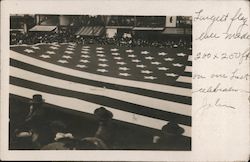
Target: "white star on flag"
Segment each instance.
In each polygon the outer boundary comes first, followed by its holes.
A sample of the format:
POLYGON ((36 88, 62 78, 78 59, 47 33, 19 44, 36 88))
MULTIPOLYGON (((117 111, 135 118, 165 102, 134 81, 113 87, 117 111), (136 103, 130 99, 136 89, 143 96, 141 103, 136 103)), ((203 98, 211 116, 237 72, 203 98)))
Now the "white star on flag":
POLYGON ((71 51, 66 51, 63 53, 72 54, 74 53, 71 51))
POLYGON ((146 54, 146 55, 150 53, 147 51, 141 51, 141 54, 146 54))
POLYGON ((88 60, 80 59, 80 62, 86 63, 90 62, 88 60))
POLYGON ((77 64, 76 67, 82 68, 86 68, 88 66, 84 65, 77 64))
POLYGON ((119 73, 120 76, 130 76, 132 74, 126 73, 119 73))
POLYGON ((170 68, 162 67, 158 67, 157 66, 158 70, 162 70, 165 71, 169 69, 170 68))
POLYGON ((136 67, 143 68, 147 67, 146 66, 141 64, 137 65, 136 66, 136 67))
POLYGON ((50 54, 55 54, 55 52, 53 51, 46 51, 46 53, 52 55, 50 54))
POLYGON ((157 79, 157 77, 149 76, 144 76, 144 79, 148 79, 152 80, 157 79))
POLYGON ((108 70, 104 69, 97 69, 98 72, 103 72, 101 73, 108 72, 108 70))
POLYGON ((141 61, 137 59, 134 59, 130 61, 135 62, 137 62, 135 63, 141 62, 141 61))
POLYGON ((90 48, 90 46, 83 46, 82 49, 86 49, 90 48))
POLYGON ((110 65, 104 64, 98 64, 98 66, 105 67, 109 66, 110 65))
POLYGON ((118 60, 122 60, 124 58, 118 57, 114 57, 114 59, 118 60))
POLYGON ((173 61, 175 59, 173 58, 164 58, 165 61, 173 61))
POLYGON ((41 47, 33 46, 30 48, 37 49, 41 49, 39 48, 41 47))
POLYGON ((191 46, 189 49, 190 50, 192 50, 191 46))
POLYGON ((121 70, 125 71, 130 70, 129 68, 125 67, 119 67, 119 70, 121 70))
POLYGON ((146 70, 141 70, 141 73, 149 74, 153 72, 152 71, 146 70))
POLYGON ((160 52, 161 53, 157 53, 159 54, 157 55, 164 56, 168 54, 164 52, 160 52))
POLYGON ((145 59, 150 60, 154 59, 154 57, 148 56, 149 57, 145 57, 145 59))
POLYGON ((184 65, 182 64, 177 63, 173 64, 175 63, 171 64, 176 67, 182 67, 184 65))
POLYGON ((130 53, 135 52, 131 49, 126 50, 127 53, 130 53))
POLYGON ((76 49, 73 48, 66 48, 66 50, 72 51, 76 49))
POLYGON ((167 77, 168 76, 175 77, 179 75, 172 73, 165 73, 167 77))
POLYGON ((86 58, 90 58, 90 56, 88 55, 81 55, 81 57, 86 58))
POLYGON ((101 57, 105 57, 105 55, 103 54, 97 54, 97 56, 101 57))
POLYGON ((40 56, 40 57, 45 58, 52 58, 48 55, 43 55, 45 54, 41 55, 40 56))
POLYGON ((161 63, 156 61, 155 62, 151 62, 151 64, 156 65, 160 65, 161 63))
POLYGON ((114 48, 110 50, 113 52, 118 51, 118 49, 114 48))
POLYGON ((182 53, 178 53, 177 56, 181 56, 183 57, 187 54, 182 53))
POLYGON ((96 50, 103 50, 105 48, 101 47, 97 47, 96 50))
POLYGON ((113 56, 117 56, 121 54, 118 53, 112 53, 113 56))
POLYGON ((131 55, 129 55, 127 56, 133 58, 137 56, 133 54, 129 54, 131 55))
POLYGON ((104 62, 109 61, 107 59, 103 58, 99 58, 98 61, 100 61, 104 62))
POLYGON ((59 48, 58 47, 52 46, 50 46, 50 48, 55 50, 59 48))
POLYGON ((76 44, 71 42, 67 44, 70 44, 68 45, 75 46, 76 44))
POLYGON ((101 54, 105 52, 103 51, 96 51, 96 53, 101 53, 101 54))
POLYGON ((125 65, 127 63, 123 62, 118 62, 115 64, 121 65, 125 65))
POLYGON ((65 64, 63 63, 68 63, 68 61, 66 60, 58 60, 57 62, 61 63, 65 64))
POLYGON ((52 43, 52 45, 56 47, 60 47, 60 45, 56 43, 52 43))
POLYGON ((89 52, 87 51, 81 51, 81 53, 85 54, 89 54, 89 52))
POLYGON ((30 53, 34 53, 34 51, 30 49, 25 49, 24 52, 30 53))
POLYGON ((72 57, 67 55, 63 55, 62 58, 71 59, 72 57))

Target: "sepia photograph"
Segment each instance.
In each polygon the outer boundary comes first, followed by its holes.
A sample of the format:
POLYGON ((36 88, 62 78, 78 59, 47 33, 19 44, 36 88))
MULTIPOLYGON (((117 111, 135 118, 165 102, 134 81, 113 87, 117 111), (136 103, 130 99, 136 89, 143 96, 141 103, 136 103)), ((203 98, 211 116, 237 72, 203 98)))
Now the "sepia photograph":
POLYGON ((10 51, 9 70, 9 150, 141 150, 164 151, 192 151, 192 16, 164 15, 106 15, 80 14, 76 15, 62 14, 18 14, 9 15, 10 26, 9 31, 9 47, 10 51))
POLYGON ((249 1, 245 0, 204 1, 172 0, 140 0, 128 1, 106 0, 85 1, 53 0, 2 0, 0 4, 1 12, 1 34, 0 41, 1 57, 0 140, 0 161, 67 161, 162 162, 178 162, 249 161, 250 108, 250 84, 249 11, 249 1))

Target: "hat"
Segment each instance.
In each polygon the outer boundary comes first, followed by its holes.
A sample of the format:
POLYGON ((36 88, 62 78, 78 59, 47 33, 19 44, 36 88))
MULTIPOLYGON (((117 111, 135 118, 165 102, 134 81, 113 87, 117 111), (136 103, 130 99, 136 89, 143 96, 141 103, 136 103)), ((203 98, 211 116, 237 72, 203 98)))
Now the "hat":
POLYGON ((103 107, 101 107, 97 109, 94 111, 94 113, 100 120, 104 120, 111 119, 113 116, 113 114, 109 111, 103 107))
POLYGON ((162 131, 168 133, 169 134, 180 135, 184 133, 184 129, 177 124, 172 122, 169 122, 169 123, 165 125, 162 127, 162 131))
POLYGON ((43 100, 42 95, 38 94, 34 94, 36 95, 33 95, 33 97, 31 101, 29 102, 32 103, 43 103, 44 102, 44 98, 43 100))

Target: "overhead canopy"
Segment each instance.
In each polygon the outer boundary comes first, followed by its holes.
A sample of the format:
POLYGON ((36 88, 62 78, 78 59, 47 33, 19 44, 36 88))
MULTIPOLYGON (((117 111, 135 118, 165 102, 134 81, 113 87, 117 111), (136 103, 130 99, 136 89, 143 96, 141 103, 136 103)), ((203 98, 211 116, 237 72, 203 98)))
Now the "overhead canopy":
POLYGON ((35 26, 28 31, 33 31, 37 32, 41 31, 42 32, 49 32, 54 30, 58 27, 56 26, 47 26, 37 25, 35 26))
POLYGON ((156 31, 161 31, 165 28, 161 27, 134 27, 133 30, 143 30, 156 31))
POLYGON ((184 34, 184 28, 165 28, 165 30, 161 33, 166 34, 184 34))
POLYGON ((100 26, 89 26, 87 27, 82 27, 77 33, 76 31, 76 35, 89 36, 99 36, 103 33, 104 29, 104 27, 100 26))
POLYGON ((108 25, 107 27, 106 25, 106 28, 117 29, 132 29, 134 27, 132 26, 112 26, 108 25))

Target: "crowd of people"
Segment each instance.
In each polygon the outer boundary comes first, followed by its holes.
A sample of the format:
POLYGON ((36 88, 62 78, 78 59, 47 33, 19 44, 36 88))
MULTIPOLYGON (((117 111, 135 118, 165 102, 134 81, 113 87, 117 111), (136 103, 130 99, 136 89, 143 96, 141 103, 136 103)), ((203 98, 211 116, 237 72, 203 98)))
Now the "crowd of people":
POLYGON ((112 45, 130 47, 148 47, 171 48, 179 47, 183 48, 190 48, 192 47, 191 38, 172 37, 162 36, 160 38, 156 39, 151 39, 150 37, 144 38, 146 37, 131 36, 133 37, 125 37, 121 34, 114 36, 116 37, 110 38, 106 37, 105 35, 96 37, 76 35, 74 34, 77 30, 73 28, 68 28, 70 29, 62 29, 57 32, 29 32, 25 34, 24 34, 20 32, 11 32, 10 35, 10 44, 13 45, 27 44, 46 43, 51 43, 55 42, 62 43, 75 42, 81 44, 91 44, 112 45))
MULTIPOLYGON (((44 100, 42 95, 38 94, 35 94, 29 103, 29 107, 28 112, 25 116, 24 121, 19 121, 17 122, 13 116, 10 116, 10 149, 15 150, 99 150, 116 149, 114 138, 113 123, 113 116, 112 112, 103 107, 97 108, 94 112, 94 116, 98 124, 95 132, 90 136, 80 137, 71 132, 67 125, 63 120, 48 120, 46 117, 46 110, 44 107, 45 100, 44 100)), ((184 150, 190 147, 190 141, 186 141, 183 137, 184 129, 174 122, 170 122, 163 126, 161 133, 156 135, 152 137, 152 149, 171 149, 176 150, 180 149, 184 150)))

